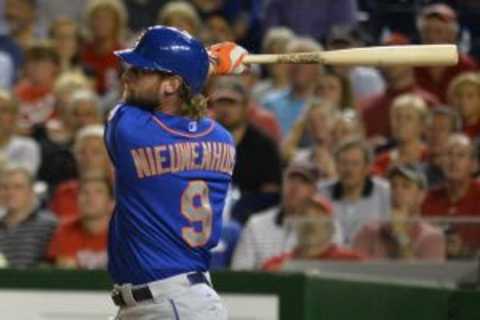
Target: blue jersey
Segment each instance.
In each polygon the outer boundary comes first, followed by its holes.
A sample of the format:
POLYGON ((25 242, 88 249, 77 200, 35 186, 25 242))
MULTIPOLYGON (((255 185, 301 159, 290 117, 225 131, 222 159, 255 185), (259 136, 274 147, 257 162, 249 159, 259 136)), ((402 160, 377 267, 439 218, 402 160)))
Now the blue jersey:
POLYGON ((232 137, 222 126, 207 117, 196 121, 182 117, 169 115, 123 104, 118 106, 111 112, 105 134, 105 142, 115 169, 115 186, 116 206, 109 226, 109 271, 114 282, 138 284, 154 281, 181 273, 196 271, 207 271, 210 263, 210 249, 216 245, 221 234, 222 212, 234 165, 235 149, 232 137))

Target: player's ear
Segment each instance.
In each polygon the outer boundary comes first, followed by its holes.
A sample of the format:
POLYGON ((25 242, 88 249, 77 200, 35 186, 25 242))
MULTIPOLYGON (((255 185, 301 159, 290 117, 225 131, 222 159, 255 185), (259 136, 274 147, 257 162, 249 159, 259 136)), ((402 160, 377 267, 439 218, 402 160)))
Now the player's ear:
POLYGON ((179 90, 182 83, 182 81, 179 77, 173 76, 175 77, 170 77, 163 81, 162 86, 162 91, 167 95, 171 95, 175 93, 179 90))

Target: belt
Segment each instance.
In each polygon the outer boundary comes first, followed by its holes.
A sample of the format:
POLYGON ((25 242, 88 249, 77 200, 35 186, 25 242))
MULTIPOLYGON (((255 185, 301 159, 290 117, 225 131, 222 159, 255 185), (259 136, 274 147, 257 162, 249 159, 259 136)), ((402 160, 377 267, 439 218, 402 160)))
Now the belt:
MULTIPOLYGON (((130 291, 132 296, 136 303, 145 302, 143 301, 153 300, 154 296, 151 290, 148 285, 144 285, 139 287, 133 288, 130 291)), ((187 280, 191 286, 199 284, 206 284, 212 286, 204 273, 199 272, 195 272, 186 275, 187 280)), ((121 290, 115 287, 112 291, 111 296, 114 304, 120 307, 127 306, 126 300, 122 294, 121 290)))

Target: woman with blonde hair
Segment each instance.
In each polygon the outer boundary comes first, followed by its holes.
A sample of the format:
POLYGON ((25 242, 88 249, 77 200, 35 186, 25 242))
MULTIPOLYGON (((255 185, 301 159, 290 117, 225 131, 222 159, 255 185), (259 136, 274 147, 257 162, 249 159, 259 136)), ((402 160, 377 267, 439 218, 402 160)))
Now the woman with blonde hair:
POLYGON ((402 94, 393 101, 390 111, 390 118, 393 135, 396 145, 393 149, 384 152, 377 156, 372 166, 372 173, 384 176, 393 165, 416 165, 426 162, 427 158, 427 149, 422 140, 428 114, 428 109, 425 101, 417 95, 413 94, 402 94))
POLYGON ((190 2, 184 1, 173 1, 168 3, 163 6, 159 12, 157 20, 159 24, 174 27, 178 29, 186 31, 190 34, 197 37, 200 33, 202 26, 202 22, 194 6, 190 2))
POLYGON ((480 76, 478 73, 468 72, 467 73, 463 73, 456 77, 450 84, 448 92, 448 99, 450 104, 457 110, 461 117, 463 126, 462 127, 463 132, 473 140, 479 138, 480 134, 480 76))

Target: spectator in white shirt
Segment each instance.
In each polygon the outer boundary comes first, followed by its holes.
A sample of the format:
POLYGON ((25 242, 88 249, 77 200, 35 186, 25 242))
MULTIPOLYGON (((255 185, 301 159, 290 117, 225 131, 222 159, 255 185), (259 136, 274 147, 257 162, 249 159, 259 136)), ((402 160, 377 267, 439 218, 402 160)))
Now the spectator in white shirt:
POLYGON ((332 201, 333 205, 333 215, 335 220, 339 223, 343 237, 342 243, 347 246, 351 245, 352 239, 361 227, 373 220, 377 220, 387 219, 390 215, 390 188, 388 182, 380 178, 375 178, 370 175, 370 167, 372 156, 369 146, 363 140, 357 139, 350 139, 341 143, 337 148, 334 155, 335 159, 338 178, 332 181, 319 184, 319 191, 332 201))
POLYGON ((242 233, 237 247, 234 253, 232 265, 232 269, 237 270, 247 270, 260 269, 265 261, 273 257, 292 250, 296 244, 296 239, 292 225, 285 221, 287 217, 291 217, 301 212, 303 206, 306 202, 315 192, 315 186, 318 176, 317 171, 313 165, 303 163, 293 163, 287 168, 283 184, 281 206, 270 209, 252 216, 248 221, 242 233))
POLYGON ((18 109, 18 106, 11 94, 4 90, 0 89, 0 156, 5 158, 7 162, 13 165, 23 167, 29 171, 35 177, 40 164, 40 150, 38 144, 32 139, 27 137, 23 137, 15 135, 15 127, 18 109))

